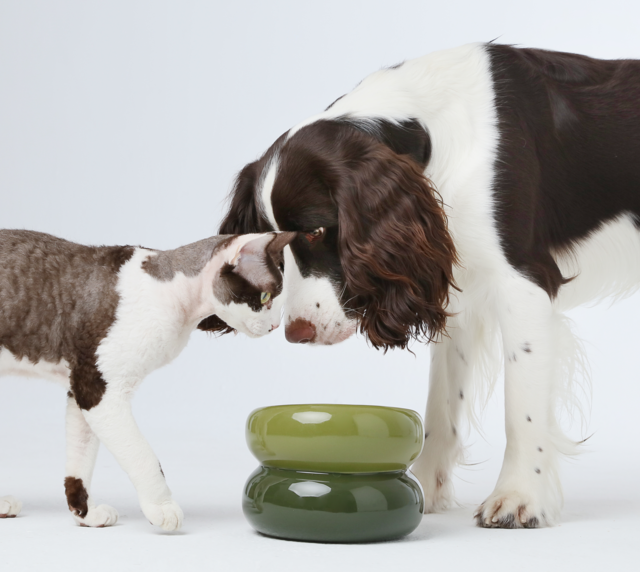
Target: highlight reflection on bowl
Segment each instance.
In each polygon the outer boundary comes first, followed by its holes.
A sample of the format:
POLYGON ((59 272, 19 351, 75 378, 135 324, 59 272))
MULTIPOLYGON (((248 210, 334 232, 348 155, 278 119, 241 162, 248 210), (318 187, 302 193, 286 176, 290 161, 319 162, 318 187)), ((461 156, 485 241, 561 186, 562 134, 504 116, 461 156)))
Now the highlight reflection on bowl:
POLYGON ((423 431, 421 419, 417 413, 407 409, 360 405, 326 404, 288 405, 260 408, 251 413, 247 421, 246 436, 249 448, 260 463, 268 467, 306 471, 357 473, 407 470, 421 452, 423 441, 423 431))

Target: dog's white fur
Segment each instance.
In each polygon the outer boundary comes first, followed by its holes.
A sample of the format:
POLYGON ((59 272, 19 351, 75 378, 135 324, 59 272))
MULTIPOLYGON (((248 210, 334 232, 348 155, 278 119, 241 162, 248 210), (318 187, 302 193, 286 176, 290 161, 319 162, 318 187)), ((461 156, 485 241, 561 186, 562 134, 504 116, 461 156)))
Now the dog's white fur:
MULTIPOLYGON (((97 349, 97 366, 106 382, 106 390, 99 404, 88 410, 81 410, 73 397, 68 398, 66 419, 67 449, 66 476, 81 479, 88 492, 100 441, 106 446, 129 476, 138 493, 142 510, 149 521, 168 531, 180 529, 184 513, 173 499, 153 450, 138 428, 132 413, 130 401, 137 387, 148 374, 176 358, 187 344, 191 333, 202 319, 213 314, 220 316, 228 325, 252 337, 261 336, 278 327, 280 322, 282 296, 278 296, 259 312, 254 312, 245 304, 225 304, 215 298, 213 286, 216 274, 224 264, 234 262, 243 246, 262 235, 248 234, 239 237, 216 253, 197 276, 189 277, 178 271, 171 281, 159 281, 143 270, 142 262, 158 253, 142 248, 136 248, 132 256, 120 269, 116 286, 120 299, 114 322, 97 349)), ((0 351, 0 375, 22 375, 53 380, 70 389, 69 365, 63 360, 57 364, 41 361, 35 364, 26 359, 17 360, 6 348, 0 351)), ((73 515, 77 522, 85 526, 100 527, 114 525, 119 515, 112 507, 95 504, 90 496, 88 500, 88 514, 83 518, 73 515)), ((21 503, 13 497, 0 497, 0 515, 15 516, 20 512, 21 503)))
MULTIPOLYGON (((561 312, 594 299, 628 294, 640 285, 640 236, 630 217, 624 215, 598 229, 568 253, 555 253, 563 276, 576 276, 552 302, 547 293, 507 263, 495 224, 492 191, 498 139, 497 116, 488 56, 483 45, 473 44, 404 62, 399 68, 376 71, 320 115, 313 116, 292 129, 288 136, 316 121, 341 117, 395 120, 417 118, 428 128, 433 152, 425 175, 434 182, 443 200, 451 234, 461 261, 453 277, 463 292, 452 292, 447 336, 431 346, 430 388, 426 416, 427 441, 423 453, 413 468, 425 491, 427 511, 437 511, 452 503, 451 472, 462 451, 457 428, 463 410, 481 390, 480 378, 493 379, 504 355, 507 446, 502 470, 494 491, 478 509, 479 517, 487 526, 516 515, 515 527, 556 523, 563 502, 557 473, 559 454, 574 454, 577 446, 563 435, 557 420, 558 406, 571 400, 570 385, 581 361, 580 346, 561 312)), ((325 278, 301 276, 288 247, 286 251, 285 283, 288 291, 285 314, 289 323, 301 317, 316 326, 318 343, 339 342, 355 332, 356 322, 346 317, 334 286, 325 278)), ((273 161, 260 195, 272 226, 277 227, 270 201, 277 162, 273 161)))

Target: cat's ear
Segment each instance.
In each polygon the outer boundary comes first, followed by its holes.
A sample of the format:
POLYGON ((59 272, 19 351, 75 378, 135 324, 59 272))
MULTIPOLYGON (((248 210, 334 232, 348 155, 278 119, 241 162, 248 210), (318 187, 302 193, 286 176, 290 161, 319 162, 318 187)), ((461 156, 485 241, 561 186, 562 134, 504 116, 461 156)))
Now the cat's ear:
POLYGON ((284 260, 283 251, 284 247, 290 244, 296 237, 298 233, 294 232, 276 232, 274 238, 267 247, 267 255, 274 263, 278 268, 282 268, 284 260))
MULTIPOLYGON (((272 233, 258 235, 238 248, 230 262, 231 265, 237 267, 241 259, 243 259, 248 263, 251 261, 262 260, 265 256, 266 248, 273 239, 272 233)), ((241 234, 238 238, 238 242, 241 242, 245 237, 241 234)))
POLYGON ((254 285, 260 286, 268 284, 274 280, 274 274, 278 272, 283 259, 282 250, 287 245, 296 237, 297 233, 293 232, 272 232, 259 236, 243 245, 236 254, 231 262, 234 267, 233 272, 242 276, 254 285))
POLYGON ((294 232, 286 232, 280 231, 278 232, 267 233, 272 236, 272 238, 267 247, 267 252, 271 254, 282 252, 283 248, 294 240, 298 233, 294 232))

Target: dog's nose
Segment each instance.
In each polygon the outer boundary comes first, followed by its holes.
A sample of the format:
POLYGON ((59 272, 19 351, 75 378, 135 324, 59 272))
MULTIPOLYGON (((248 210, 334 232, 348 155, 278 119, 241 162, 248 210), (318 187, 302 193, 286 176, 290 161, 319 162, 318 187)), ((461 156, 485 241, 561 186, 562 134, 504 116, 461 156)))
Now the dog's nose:
POLYGON ((307 343, 312 342, 316 334, 316 328, 312 323, 305 319, 301 318, 297 318, 292 322, 287 324, 285 330, 285 338, 291 343, 307 343))

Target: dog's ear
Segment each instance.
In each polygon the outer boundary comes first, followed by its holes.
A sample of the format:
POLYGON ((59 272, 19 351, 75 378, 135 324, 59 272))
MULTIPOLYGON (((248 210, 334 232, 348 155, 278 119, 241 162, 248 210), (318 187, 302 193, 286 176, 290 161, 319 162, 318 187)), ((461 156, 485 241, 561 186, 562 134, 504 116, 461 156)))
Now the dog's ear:
POLYGON ((230 194, 231 198, 229 209, 220 226, 219 234, 244 234, 260 232, 260 224, 258 211, 256 203, 255 191, 258 177, 258 161, 248 164, 241 170, 236 179, 233 189, 230 194))
POLYGON ((434 187, 424 175, 422 169, 410 156, 398 154, 385 145, 375 142, 356 164, 352 167, 335 194, 339 215, 339 251, 349 296, 348 307, 361 312, 360 330, 376 348, 406 348, 411 339, 433 340, 445 330, 449 290, 453 283, 453 266, 457 261, 455 248, 447 227, 447 221, 441 200, 434 187))

